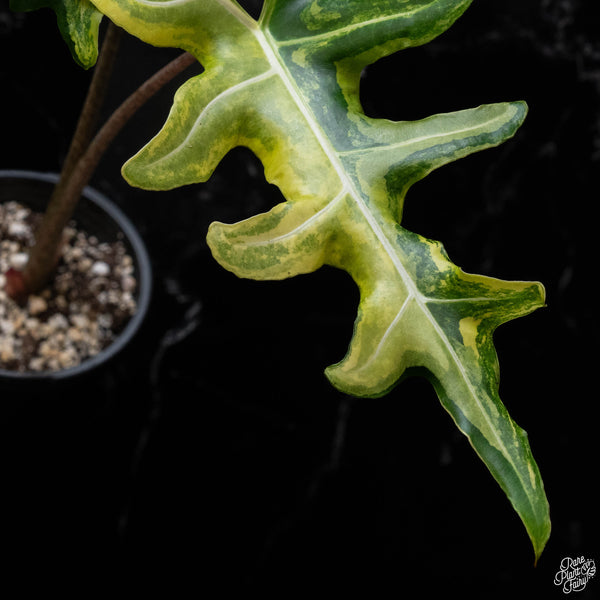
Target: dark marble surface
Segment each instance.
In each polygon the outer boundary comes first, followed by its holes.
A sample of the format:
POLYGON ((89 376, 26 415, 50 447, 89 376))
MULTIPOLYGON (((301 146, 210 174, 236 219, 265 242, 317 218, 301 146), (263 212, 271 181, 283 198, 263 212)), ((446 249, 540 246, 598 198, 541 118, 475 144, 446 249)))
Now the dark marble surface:
MULTIPOLYGON (((147 243, 156 274, 152 312, 134 344, 107 369, 71 386, 24 391, 2 390, 0 543, 9 553, 0 578, 18 571, 22 586, 45 577, 66 587, 82 579, 87 590, 129 583, 139 590, 165 584, 174 598, 180 585, 194 598, 216 588, 224 593, 277 593, 279 597, 326 592, 339 597, 353 590, 368 598, 419 596, 441 592, 467 598, 562 598, 552 580, 562 557, 583 555, 600 561, 598 470, 598 395, 593 383, 596 356, 595 247, 600 155, 600 21, 590 0, 477 0, 451 30, 430 44, 386 59, 367 70, 362 93, 368 115, 409 120, 495 101, 525 99, 531 113, 513 141, 439 169, 408 192, 404 226, 444 243, 451 258, 465 270, 510 279, 542 280, 548 291, 548 307, 499 329, 495 337, 501 365, 501 396, 514 419, 527 431, 547 489, 553 522, 552 537, 537 568, 523 527, 501 491, 451 421, 425 379, 409 379, 382 400, 353 400, 331 389, 321 371, 343 357, 352 329, 358 291, 344 274, 328 269, 281 283, 238 280, 213 262, 203 237, 211 220, 232 221, 266 210, 281 199, 277 190, 264 183, 261 165, 245 150, 233 151, 208 183, 161 194, 130 189, 119 177, 119 166, 159 129, 181 77, 140 112, 114 144, 92 184, 118 202, 138 226, 147 243)), ((3 119, 0 167, 57 171, 90 76, 73 65, 47 11, 15 16, 0 2, 0 101, 3 119)), ((178 53, 125 39, 107 108, 112 107, 157 67, 178 53)), ((599 575, 578 598, 599 597, 599 575)))

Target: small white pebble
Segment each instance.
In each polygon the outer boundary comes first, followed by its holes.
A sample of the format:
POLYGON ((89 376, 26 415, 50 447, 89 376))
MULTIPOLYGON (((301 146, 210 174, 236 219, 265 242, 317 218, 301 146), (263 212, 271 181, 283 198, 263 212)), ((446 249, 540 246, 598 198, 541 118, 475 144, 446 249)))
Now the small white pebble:
POLYGON ((10 335, 14 333, 15 329, 14 323, 11 320, 7 319, 3 319, 1 320, 0 321, 0 333, 3 333, 7 335, 10 335))
POLYGON ((76 327, 70 327, 67 331, 67 336, 71 341, 72 342, 79 342, 83 339, 83 335, 80 329, 76 327))
POLYGON ((20 270, 24 268, 28 261, 28 254, 23 252, 19 252, 12 255, 9 260, 10 266, 15 269, 20 270))
POLYGON ((128 276, 124 276, 121 281, 121 283, 123 291, 128 292, 132 292, 135 290, 136 286, 136 280, 134 277, 128 276))
POLYGON ((82 249, 78 247, 73 247, 70 251, 70 257, 74 260, 78 260, 82 258, 84 253, 82 249))
POLYGON ((0 360, 3 362, 8 362, 14 358, 14 342, 12 338, 8 337, 0 336, 0 360))
POLYGON ((39 348, 39 352, 40 356, 45 358, 49 358, 55 355, 56 351, 48 340, 41 341, 39 348))
POLYGON ((19 222, 12 222, 9 226, 8 230, 8 234, 18 238, 26 238, 30 230, 26 224, 19 222))
POLYGON ((78 314, 73 314, 70 318, 72 325, 77 328, 82 329, 89 327, 90 322, 88 318, 84 315, 78 314))
POLYGON ((20 329, 24 322, 26 317, 24 313, 22 311, 18 311, 11 320, 12 328, 13 326, 13 331, 17 331, 20 329))
POLYGON ((30 317, 26 319, 24 324, 25 332, 30 335, 35 339, 39 339, 40 322, 38 318, 30 317))
POLYGON ((67 319, 63 314, 58 313, 51 316, 48 320, 48 325, 54 330, 63 330, 68 328, 69 324, 67 319))
POLYGON ((41 371, 44 369, 45 365, 45 359, 42 357, 35 357, 30 360, 30 361, 28 366, 30 370, 35 371, 41 371))
POLYGON ((92 267, 93 263, 92 260, 87 257, 83 257, 78 263, 77 269, 81 272, 85 272, 89 271, 92 267))
POLYGON ((101 261, 97 261, 93 263, 91 269, 91 273, 96 276, 107 276, 110 272, 110 266, 105 262, 101 261))
POLYGON ((66 299, 63 295, 57 295, 55 299, 56 306, 61 310, 63 310, 67 308, 68 307, 68 303, 66 299))
POLYGON ((112 325, 113 321, 112 316, 109 314, 100 314, 98 317, 98 325, 103 328, 105 329, 109 329, 112 325))
POLYGON ((77 355, 74 349, 69 347, 59 353, 57 358, 62 368, 67 368, 73 366, 77 364, 77 355))
POLYGON ((30 314, 35 315, 39 314, 47 310, 48 306, 46 301, 42 296, 31 295, 28 300, 28 309, 30 314))

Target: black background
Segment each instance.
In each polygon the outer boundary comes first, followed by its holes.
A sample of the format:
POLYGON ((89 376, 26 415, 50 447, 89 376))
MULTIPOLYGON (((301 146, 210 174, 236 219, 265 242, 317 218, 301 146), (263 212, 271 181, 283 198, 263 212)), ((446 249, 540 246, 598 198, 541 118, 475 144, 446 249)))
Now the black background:
MULTIPOLYGON (((428 45, 387 58, 367 69, 362 88, 363 107, 369 116, 408 120, 503 100, 527 100, 531 113, 513 140, 438 170, 413 187, 407 196, 403 226, 444 243, 452 260, 466 271, 510 279, 541 280, 547 288, 547 308, 500 328, 495 335, 501 370, 501 397, 515 420, 527 431, 550 501, 553 533, 537 568, 526 532, 503 494, 441 406, 426 380, 408 379, 382 400, 354 400, 332 389, 323 375, 324 367, 344 357, 359 296, 346 274, 329 269, 283 282, 242 281, 218 267, 204 242, 210 221, 232 222, 266 210, 281 200, 278 190, 264 182, 261 164, 244 148, 230 152, 208 183, 159 194, 132 189, 120 178, 119 166, 157 132, 166 117, 174 91, 195 69, 176 79, 135 116, 102 162, 91 184, 117 202, 134 221, 147 243, 155 271, 153 307, 142 331, 120 359, 84 382, 32 392, 0 389, 1 435, 0 543, 10 556, 1 563, 0 581, 17 572, 22 587, 36 581, 87 592, 129 584, 135 591, 164 585, 177 598, 179 587, 195 598, 216 587, 221 593, 276 593, 280 597, 325 592, 340 597, 353 590, 363 597, 417 597, 442 592, 468 598, 563 597, 552 581, 563 556, 600 559, 598 469, 598 393, 593 382, 596 368, 596 242, 600 155, 600 23, 592 0, 477 0, 450 30, 428 45)), ((90 75, 74 65, 48 10, 25 14, 10 13, 6 1, 0 2, 0 167, 59 171, 90 75)), ((123 41, 106 108, 107 112, 178 51, 153 48, 127 36, 123 41)), ((599 575, 578 598, 600 597, 599 575)), ((259 2, 246 2, 255 15, 259 2)))

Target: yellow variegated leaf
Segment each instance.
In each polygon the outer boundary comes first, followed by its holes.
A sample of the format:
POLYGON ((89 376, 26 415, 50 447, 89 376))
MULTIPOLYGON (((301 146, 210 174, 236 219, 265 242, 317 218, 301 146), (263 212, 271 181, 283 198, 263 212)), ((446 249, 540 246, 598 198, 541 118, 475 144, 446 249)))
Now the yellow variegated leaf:
POLYGON ((464 273, 450 261, 442 246, 401 227, 403 201, 410 186, 441 165, 502 142, 511 137, 527 115, 523 102, 494 104, 410 122, 393 122, 368 118, 359 102, 359 76, 365 66, 400 49, 425 43, 447 29, 469 5, 471 0, 267 0, 258 23, 231 0, 92 0, 101 11, 130 32, 151 44, 180 47, 194 54, 206 70, 180 87, 164 129, 124 167, 124 175, 132 184, 151 189, 166 189, 207 180, 226 152, 239 145, 252 149, 264 164, 266 178, 279 186, 287 200, 270 211, 235 224, 212 223, 207 240, 217 261, 243 278, 281 279, 330 265, 346 270, 359 285, 361 298, 353 336, 346 358, 325 371, 334 386, 349 394, 371 398, 387 393, 410 367, 426 368, 442 402, 507 495, 526 527, 538 558, 549 536, 550 522, 544 488, 525 433, 511 419, 499 398, 497 360, 491 336, 499 324, 533 311, 545 303, 542 284, 505 281, 464 273))
POLYGON ((45 7, 51 8, 56 14, 58 27, 71 52, 74 59, 78 64, 87 69, 93 66, 96 62, 98 54, 98 31, 102 15, 89 0, 10 0, 10 9, 17 11, 30 11, 45 7))

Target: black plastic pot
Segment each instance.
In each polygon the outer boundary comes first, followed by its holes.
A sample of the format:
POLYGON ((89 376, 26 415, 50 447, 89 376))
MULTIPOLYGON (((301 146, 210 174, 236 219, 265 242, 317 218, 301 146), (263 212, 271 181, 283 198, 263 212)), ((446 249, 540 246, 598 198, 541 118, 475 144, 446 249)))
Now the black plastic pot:
MULTIPOLYGON (((77 378, 107 363, 122 351, 137 333, 146 315, 150 303, 152 274, 150 261, 144 244, 132 223, 118 207, 102 194, 87 186, 83 192, 73 217, 79 228, 95 236, 101 241, 114 241, 121 231, 124 236, 123 241, 134 260, 135 274, 138 284, 136 293, 137 311, 127 324, 125 328, 113 343, 95 356, 88 359, 77 366, 53 372, 32 372, 20 373, 0 368, 0 382, 6 384, 37 383, 46 384, 53 381, 77 378)), ((58 180, 58 174, 16 170, 0 170, 0 202, 17 201, 37 211, 43 211, 53 188, 58 180)))

